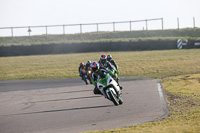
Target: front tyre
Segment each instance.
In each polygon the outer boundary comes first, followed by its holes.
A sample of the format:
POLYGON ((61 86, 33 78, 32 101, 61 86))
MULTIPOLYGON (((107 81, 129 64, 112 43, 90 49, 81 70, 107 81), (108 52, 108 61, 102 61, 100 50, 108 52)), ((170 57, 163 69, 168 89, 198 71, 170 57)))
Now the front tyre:
POLYGON ((123 100, 121 95, 119 98, 119 103, 120 105, 123 104, 123 100))
POLYGON ((108 93, 112 102, 117 106, 120 104, 120 100, 118 99, 116 94, 115 94, 111 89, 108 93))

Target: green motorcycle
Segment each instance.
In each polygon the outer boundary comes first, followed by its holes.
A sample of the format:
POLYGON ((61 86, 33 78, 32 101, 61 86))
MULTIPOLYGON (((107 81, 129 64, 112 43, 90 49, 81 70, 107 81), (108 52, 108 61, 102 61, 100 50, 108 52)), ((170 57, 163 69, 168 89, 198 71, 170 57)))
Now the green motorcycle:
MULTIPOLYGON (((107 71, 103 71, 98 77, 97 83, 97 87, 104 96, 106 98, 113 102, 116 106, 122 104, 123 104, 123 100, 121 95, 122 93, 121 89, 120 89, 119 85, 116 80, 112 78, 112 77, 107 71)), ((115 73, 113 74, 116 76, 118 76, 115 73)))

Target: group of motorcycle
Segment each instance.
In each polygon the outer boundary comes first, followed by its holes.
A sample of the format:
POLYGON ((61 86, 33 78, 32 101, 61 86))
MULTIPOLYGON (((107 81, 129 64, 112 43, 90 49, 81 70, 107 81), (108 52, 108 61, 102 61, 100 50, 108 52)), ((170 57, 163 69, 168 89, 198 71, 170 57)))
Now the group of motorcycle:
MULTIPOLYGON (((97 88, 105 98, 113 102, 115 106, 123 104, 123 100, 121 95, 122 93, 122 88, 119 84, 118 72, 114 66, 113 65, 114 70, 114 72, 113 70, 114 75, 111 75, 107 70, 103 70, 102 72, 103 73, 99 75, 96 81, 96 86, 97 88)), ((80 73, 82 77, 82 81, 83 79, 85 83, 88 84, 88 80, 89 81, 91 85, 92 83, 91 78, 93 71, 90 66, 86 70, 86 67, 82 67, 80 70, 80 73)))

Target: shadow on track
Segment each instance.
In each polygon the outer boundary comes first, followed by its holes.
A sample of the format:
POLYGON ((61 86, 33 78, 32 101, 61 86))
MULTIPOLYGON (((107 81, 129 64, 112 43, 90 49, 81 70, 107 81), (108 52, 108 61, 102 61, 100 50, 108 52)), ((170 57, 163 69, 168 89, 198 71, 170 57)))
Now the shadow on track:
POLYGON ((97 98, 102 97, 100 96, 89 96, 87 97, 79 97, 75 98, 61 99, 48 100, 44 101, 37 101, 25 103, 24 104, 32 103, 36 103, 49 102, 60 101, 64 101, 73 100, 84 99, 97 98))
MULTIPOLYGON (((94 109, 101 108, 105 108, 115 106, 113 105, 105 105, 101 106, 97 106, 85 107, 76 108, 64 109, 54 110, 50 110, 35 112, 24 113, 16 114, 12 114, 12 116, 15 115, 22 115, 37 114, 46 113, 61 112, 66 111, 81 110, 94 109)), ((10 114, 9 116, 11 116, 10 114)))
POLYGON ((86 92, 89 92, 94 90, 89 89, 91 90, 86 90, 72 91, 62 92, 56 93, 42 94, 39 95, 46 95, 59 94, 72 93, 86 92))

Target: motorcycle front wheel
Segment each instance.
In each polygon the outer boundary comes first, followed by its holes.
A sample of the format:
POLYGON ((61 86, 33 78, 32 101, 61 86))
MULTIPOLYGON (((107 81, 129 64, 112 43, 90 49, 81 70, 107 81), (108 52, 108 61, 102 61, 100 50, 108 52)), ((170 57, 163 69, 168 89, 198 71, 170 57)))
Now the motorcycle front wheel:
POLYGON ((114 90, 110 90, 108 93, 112 102, 117 106, 120 104, 120 100, 116 97, 118 96, 112 91, 114 90))
POLYGON ((123 100, 121 96, 119 98, 119 103, 120 105, 123 104, 123 100))

